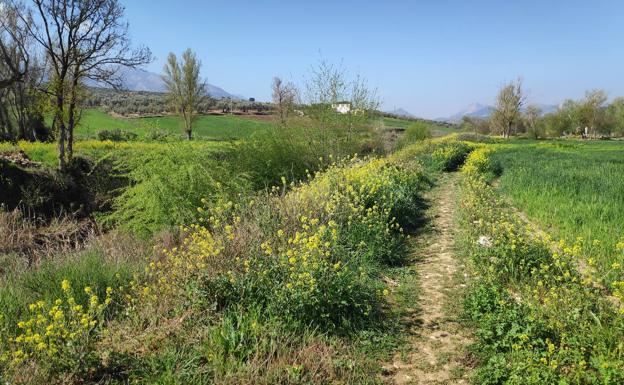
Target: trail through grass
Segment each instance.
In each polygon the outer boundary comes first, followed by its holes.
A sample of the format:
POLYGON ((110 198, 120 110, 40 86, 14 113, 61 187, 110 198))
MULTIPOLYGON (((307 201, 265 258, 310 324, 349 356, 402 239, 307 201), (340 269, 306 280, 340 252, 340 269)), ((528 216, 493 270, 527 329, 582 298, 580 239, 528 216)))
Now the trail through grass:
POLYGON ((467 354, 464 350, 471 338, 458 319, 460 312, 454 299, 458 293, 458 280, 456 274, 463 268, 454 256, 455 213, 457 194, 457 179, 455 175, 445 175, 436 189, 431 192, 431 206, 427 214, 431 221, 429 226, 412 241, 413 247, 412 256, 415 261, 414 269, 419 278, 419 300, 418 309, 411 308, 405 315, 403 321, 410 335, 410 353, 397 353, 392 362, 385 366, 385 372, 390 375, 395 384, 468 384, 468 373, 464 358, 467 354))

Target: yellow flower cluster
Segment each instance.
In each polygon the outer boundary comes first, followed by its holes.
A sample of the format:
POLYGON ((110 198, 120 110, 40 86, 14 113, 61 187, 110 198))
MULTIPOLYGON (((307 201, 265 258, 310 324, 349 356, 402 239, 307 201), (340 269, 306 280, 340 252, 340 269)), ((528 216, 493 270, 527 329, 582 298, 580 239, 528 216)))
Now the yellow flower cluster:
POLYGON ((484 173, 493 171, 493 167, 492 162, 490 156, 493 151, 491 147, 486 146, 482 146, 472 151, 470 154, 469 154, 463 167, 462 168, 462 172, 466 174, 479 175, 484 173))
MULTIPOLYGON (((223 251, 223 246, 221 241, 215 238, 208 228, 198 225, 192 225, 188 227, 182 227, 181 231, 185 237, 181 246, 168 250, 163 250, 165 256, 162 260, 152 261, 146 266, 144 277, 136 277, 130 284, 131 291, 125 296, 130 303, 135 303, 139 300, 143 301, 148 300, 156 301, 163 296, 170 296, 179 294, 189 279, 203 273, 207 273, 207 269, 223 251)), ((227 236, 233 236, 230 231, 227 236)))
POLYGON ((91 287, 85 287, 84 291, 90 300, 86 307, 77 303, 69 280, 63 280, 61 286, 64 296, 51 303, 40 301, 30 304, 28 308, 31 317, 16 324, 21 332, 9 341, 9 350, 0 354, 0 361, 15 366, 30 358, 38 358, 46 360, 62 359, 67 360, 75 350, 80 349, 100 325, 103 319, 103 313, 112 300, 113 289, 109 287, 106 291, 106 295, 103 301, 94 293, 91 287))

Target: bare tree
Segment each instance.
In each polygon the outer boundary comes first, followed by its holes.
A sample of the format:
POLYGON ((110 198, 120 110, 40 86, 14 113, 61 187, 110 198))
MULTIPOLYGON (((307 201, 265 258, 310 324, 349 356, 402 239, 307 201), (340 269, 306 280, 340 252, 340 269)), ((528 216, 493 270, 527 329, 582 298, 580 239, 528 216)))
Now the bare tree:
POLYGON ((535 105, 530 105, 526 107, 524 117, 528 134, 537 140, 542 134, 540 127, 540 123, 541 125, 540 119, 542 112, 541 108, 535 105))
POLYGON ((272 100, 276 107, 281 124, 285 123, 289 115, 292 111, 294 107, 296 96, 296 88, 292 82, 284 83, 281 78, 274 76, 272 86, 272 100))
POLYGON ((200 77, 201 62, 197 58, 190 48, 182 53, 182 61, 180 64, 175 54, 170 53, 164 68, 164 74, 162 77, 166 84, 171 100, 177 113, 182 117, 185 126, 184 130, 188 140, 192 140, 192 127, 197 115, 198 106, 206 96, 207 92, 207 84, 200 77))
POLYGON ((54 99, 54 123, 58 136, 58 146, 59 168, 63 170, 73 156, 73 135, 78 116, 80 89, 81 82, 87 79, 117 87, 121 86, 121 79, 118 72, 121 66, 135 67, 148 63, 151 59, 151 52, 145 47, 132 49, 128 36, 128 23, 123 21, 124 8, 118 0, 31 0, 39 23, 28 28, 29 33, 43 48, 51 70, 48 92, 54 99))
POLYGON ((30 61, 30 57, 27 45, 27 27, 25 23, 32 24, 32 19, 30 15, 20 4, 7 1, 8 0, 0 0, 0 89, 8 87, 17 82, 21 81, 27 74, 30 61))
POLYGON ((18 139, 26 139, 31 140, 44 139, 46 135, 43 114, 44 104, 45 99, 39 90, 43 80, 44 64, 40 59, 34 41, 27 31, 33 23, 30 11, 20 3, 0 0, 0 77, 2 85, 0 89, 0 126, 5 126, 1 130, 6 138, 13 140, 18 139), (17 131, 12 129, 13 122, 17 123, 17 131))
POLYGON ((492 121, 498 128, 505 138, 509 137, 519 121, 521 117, 521 109, 524 104, 525 99, 522 90, 522 83, 520 79, 515 82, 510 82, 502 87, 497 97, 496 106, 492 115, 492 121))
POLYGON ((351 78, 342 65, 334 65, 322 60, 317 66, 312 68, 311 75, 306 84, 307 111, 309 116, 318 122, 322 129, 333 125, 342 127, 347 126, 350 131, 359 123, 368 121, 370 115, 378 110, 379 104, 376 90, 369 88, 365 79, 359 76, 351 78), (347 113, 336 113, 335 106, 339 104, 345 104, 349 105, 347 113))

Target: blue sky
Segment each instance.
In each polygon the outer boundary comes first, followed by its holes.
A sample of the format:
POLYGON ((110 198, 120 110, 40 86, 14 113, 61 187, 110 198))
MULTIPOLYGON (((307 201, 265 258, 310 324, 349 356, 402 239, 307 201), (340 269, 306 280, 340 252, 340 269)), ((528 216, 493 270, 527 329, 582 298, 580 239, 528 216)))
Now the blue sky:
POLYGON ((340 63, 352 73, 359 73, 377 88, 385 109, 403 108, 417 115, 430 118, 451 115, 473 102, 492 103, 498 88, 506 81, 522 78, 530 102, 556 104, 566 98, 582 98, 586 89, 603 88, 612 97, 624 95, 624 1, 616 0, 470 1, 466 0, 406 1, 246 0, 231 1, 161 0, 123 0, 133 41, 150 47, 157 59, 146 68, 159 74, 169 51, 178 53, 188 47, 196 51, 203 64, 203 74, 209 82, 234 93, 263 100, 269 100, 271 78, 276 75, 301 83, 311 67, 322 58, 330 62, 340 63))

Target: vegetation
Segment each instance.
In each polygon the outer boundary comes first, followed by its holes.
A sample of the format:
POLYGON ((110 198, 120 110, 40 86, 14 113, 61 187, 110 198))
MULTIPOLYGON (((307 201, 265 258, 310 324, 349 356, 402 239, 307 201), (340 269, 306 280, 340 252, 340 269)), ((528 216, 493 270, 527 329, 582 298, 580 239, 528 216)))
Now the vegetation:
POLYGON ((205 96, 207 92, 207 86, 205 82, 201 80, 200 75, 201 63, 189 48, 182 55, 182 60, 179 64, 176 55, 170 52, 164 71, 163 79, 167 87, 169 97, 175 109, 176 113, 180 116, 184 123, 184 131, 188 140, 192 140, 192 134, 193 124, 197 117, 197 110, 202 100, 205 96))
POLYGON ((624 326, 621 309, 618 304, 610 301, 594 283, 594 279, 579 272, 576 265, 581 249, 580 245, 560 243, 554 249, 550 237, 540 238, 499 198, 488 183, 495 174, 496 167, 491 147, 483 147, 470 155, 463 169, 464 177, 462 207, 463 236, 462 247, 469 262, 472 277, 465 301, 466 318, 474 325, 478 340, 474 348, 480 363, 474 381, 487 384, 539 384, 548 383, 615 384, 624 381, 624 368, 621 358, 622 341, 624 326))
MULTIPOLYGON (((253 377, 255 381, 271 381, 282 358, 274 356, 274 337, 287 338, 292 349, 303 351, 340 336, 354 336, 364 331, 383 330, 384 314, 382 306, 387 290, 379 279, 383 267, 400 263, 406 252, 403 228, 411 223, 419 209, 415 199, 427 185, 419 158, 426 151, 409 149, 387 159, 363 159, 358 157, 330 164, 327 170, 312 175, 309 182, 293 183, 236 203, 223 200, 205 206, 204 220, 185 228, 183 244, 150 259, 147 269, 126 282, 91 281, 83 288, 84 280, 75 276, 63 276, 51 290, 50 300, 25 296, 24 310, 3 316, 7 325, 18 325, 4 329, 1 340, 6 353, 2 357, 4 373, 17 382, 35 382, 50 375, 98 382, 104 372, 123 366, 126 380, 149 379, 161 381, 172 376, 177 380, 197 380, 209 375, 216 383, 253 377), (149 325, 173 322, 168 337, 154 350, 138 355, 127 347, 126 336, 130 333, 140 340, 158 338, 160 332, 149 325), (174 346, 190 346, 190 370, 169 372, 166 366, 153 364, 166 360, 174 346), (23 365, 36 365, 38 370, 24 376, 23 365), (199 342, 187 345, 190 337, 199 342), (175 322, 180 317, 187 321, 175 322)), ((339 369, 327 361, 320 369, 338 379, 357 376, 359 383, 370 382, 367 369, 358 366, 339 369)), ((304 355, 297 367, 296 378, 314 378, 316 370, 304 355)), ((430 146, 446 147, 453 144, 441 142, 430 146)), ((109 381, 122 374, 112 372, 109 381)), ((339 343, 350 343, 348 338, 339 343)))
POLYGON ((272 85, 272 99, 276 109, 277 114, 281 123, 284 124, 289 116, 293 111, 295 106, 297 90, 292 82, 285 83, 278 77, 274 77, 272 85))
POLYGON ((414 122, 409 124, 406 129, 398 144, 399 147, 404 147, 410 144, 428 139, 432 137, 431 129, 426 123, 422 122, 414 122))
POLYGON ((499 92, 496 101, 496 105, 491 118, 493 125, 504 138, 509 137, 515 129, 517 129, 516 125, 520 122, 521 114, 521 108, 523 107, 525 98, 522 91, 522 85, 520 79, 515 83, 509 83, 503 86, 499 92))
POLYGON ((581 101, 566 100, 556 111, 544 115, 537 105, 526 105, 520 80, 502 86, 491 118, 464 118, 460 126, 381 113, 377 93, 363 78, 325 60, 312 67, 303 86, 272 78, 272 103, 210 98, 200 74, 201 63, 191 49, 169 57, 163 75, 168 93, 117 91, 121 67, 137 67, 152 60, 148 48, 132 48, 119 0, 78 1, 58 0, 0 0, 0 382, 10 384, 378 384, 390 382, 397 371, 427 374, 419 380, 471 379, 477 384, 624 384, 624 249, 623 144, 611 138, 624 134, 624 98, 609 100, 602 90, 589 90, 581 101), (458 191, 458 217, 449 202, 458 191), (464 327, 471 328, 475 337, 468 342, 464 327))
POLYGON ((624 278, 613 266, 623 262, 621 251, 616 248, 622 240, 621 224, 624 219, 624 202, 619 192, 622 188, 621 176, 623 171, 621 163, 624 147, 621 142, 579 143, 575 142, 528 143, 504 144, 492 157, 502 165, 503 172, 500 179, 500 191, 510 197, 513 204, 535 220, 553 236, 564 239, 569 243, 578 242, 582 247, 584 263, 597 268, 595 278, 606 285, 624 278))

